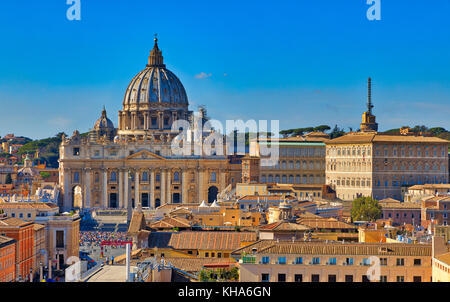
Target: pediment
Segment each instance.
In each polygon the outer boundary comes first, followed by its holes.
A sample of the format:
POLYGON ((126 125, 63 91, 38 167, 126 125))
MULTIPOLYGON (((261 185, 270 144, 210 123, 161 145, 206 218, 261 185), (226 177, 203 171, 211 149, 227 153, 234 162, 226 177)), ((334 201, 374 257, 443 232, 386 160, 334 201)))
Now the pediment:
POLYGON ((127 157, 127 160, 164 160, 165 158, 150 151, 146 150, 141 150, 127 157))

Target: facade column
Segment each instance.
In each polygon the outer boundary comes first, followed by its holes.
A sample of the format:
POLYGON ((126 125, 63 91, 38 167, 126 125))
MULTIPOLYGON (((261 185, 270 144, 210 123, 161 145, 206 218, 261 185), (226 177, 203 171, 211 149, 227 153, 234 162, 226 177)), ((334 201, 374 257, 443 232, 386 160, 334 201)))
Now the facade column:
POLYGON ((198 171, 197 183, 198 193, 198 201, 196 202, 201 203, 204 199, 203 200, 204 194, 203 195, 204 188, 204 169, 200 168, 198 171))
POLYGON ((84 207, 89 209, 91 206, 90 198, 91 196, 91 170, 90 168, 86 168, 85 171, 85 176, 84 193, 85 198, 84 203, 84 207))
POLYGON ((110 207, 108 205, 108 200, 107 183, 107 169, 103 169, 103 188, 102 192, 103 198, 103 206, 105 209, 110 207))
POLYGON ((159 116, 158 120, 159 124, 159 129, 163 129, 164 125, 164 123, 163 118, 164 120, 163 114, 162 112, 158 112, 158 116, 159 116))
POLYGON ((70 170, 68 169, 64 169, 64 192, 63 208, 68 211, 71 207, 71 195, 69 191, 70 191, 70 170))
POLYGON ((124 188, 123 192, 124 208, 127 209, 128 209, 129 197, 129 175, 127 171, 124 171, 124 188))
POLYGON ((140 174, 140 170, 138 168, 135 172, 135 208, 141 208, 140 193, 140 182, 139 178, 140 174))
POLYGON ((155 172, 153 168, 150 173, 150 204, 152 208, 155 208, 155 172))
POLYGON ((123 189, 124 175, 124 171, 125 170, 121 169, 119 171, 119 208, 122 209, 124 208, 124 196, 123 189))
POLYGON ((165 170, 161 170, 161 175, 160 179, 161 185, 161 189, 160 193, 161 195, 160 202, 161 200, 161 205, 166 204, 166 190, 165 186, 166 180, 166 172, 165 170))
POLYGON ((181 203, 189 203, 188 198, 188 171, 187 169, 183 169, 182 172, 182 190, 181 203))
POLYGON ((168 170, 167 173, 167 185, 166 183, 167 191, 167 201, 166 203, 170 204, 172 202, 171 183, 172 183, 171 179, 172 175, 171 170, 168 170))
POLYGON ((219 188, 219 193, 220 193, 224 190, 225 190, 227 185, 226 182, 226 175, 225 171, 221 169, 219 172, 220 173, 219 178, 220 176, 219 181, 220 179, 219 188))

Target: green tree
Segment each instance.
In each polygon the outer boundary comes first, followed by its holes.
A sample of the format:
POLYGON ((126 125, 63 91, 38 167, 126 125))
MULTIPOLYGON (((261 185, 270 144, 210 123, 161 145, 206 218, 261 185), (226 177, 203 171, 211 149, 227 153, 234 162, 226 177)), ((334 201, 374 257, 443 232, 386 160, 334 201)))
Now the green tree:
POLYGON ((345 135, 345 131, 337 126, 336 124, 335 126, 331 132, 330 134, 330 138, 332 139, 337 138, 341 136, 345 135))
POLYGON ((354 221, 374 221, 381 217, 381 207, 377 201, 371 197, 359 197, 353 201, 351 212, 351 216, 354 221))
POLYGON ((331 127, 327 125, 321 125, 316 127, 315 126, 314 131, 319 132, 325 132, 331 130, 331 127))

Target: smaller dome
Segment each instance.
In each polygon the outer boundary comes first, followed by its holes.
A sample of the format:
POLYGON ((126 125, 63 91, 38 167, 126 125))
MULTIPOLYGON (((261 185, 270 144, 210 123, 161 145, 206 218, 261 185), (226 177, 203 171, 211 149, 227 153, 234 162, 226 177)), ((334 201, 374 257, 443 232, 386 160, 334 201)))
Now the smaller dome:
POLYGON ((94 126, 94 130, 114 130, 114 126, 113 122, 109 119, 108 120, 106 110, 104 107, 101 116, 96 122, 94 126))

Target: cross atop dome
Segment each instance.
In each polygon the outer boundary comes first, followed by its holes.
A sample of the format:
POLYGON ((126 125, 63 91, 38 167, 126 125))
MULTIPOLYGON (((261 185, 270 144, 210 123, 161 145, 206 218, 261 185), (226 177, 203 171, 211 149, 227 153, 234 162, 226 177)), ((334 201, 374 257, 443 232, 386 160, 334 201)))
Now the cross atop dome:
POLYGON ((157 34, 155 34, 154 45, 153 49, 150 53, 148 67, 163 67, 164 69, 165 65, 163 64, 163 60, 162 51, 159 49, 157 41, 158 42, 157 34))

